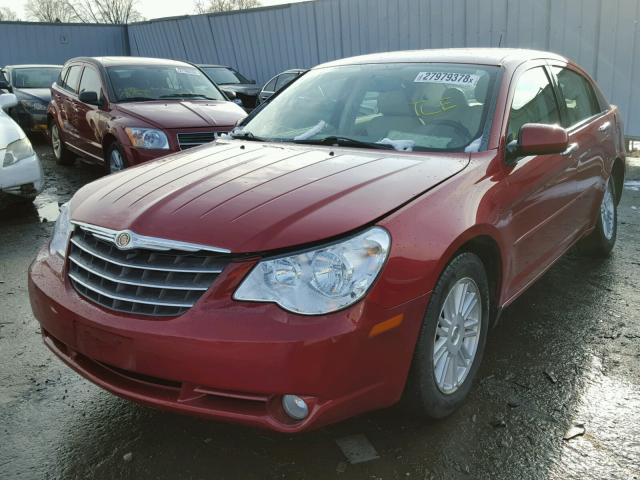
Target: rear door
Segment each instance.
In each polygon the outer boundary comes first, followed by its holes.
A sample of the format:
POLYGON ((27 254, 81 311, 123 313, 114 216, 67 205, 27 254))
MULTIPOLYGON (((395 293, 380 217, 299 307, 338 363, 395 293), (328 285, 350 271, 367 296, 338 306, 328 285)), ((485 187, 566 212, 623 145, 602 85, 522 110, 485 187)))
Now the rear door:
POLYGON ((73 64, 68 69, 68 71, 62 82, 61 89, 58 102, 62 124, 63 137, 66 144, 77 149, 80 148, 76 117, 76 107, 75 102, 79 84, 83 68, 81 64, 73 64))
MULTIPOLYGON (((508 270, 510 290, 507 294, 509 298, 517 294, 533 281, 560 255, 567 249, 576 235, 577 224, 572 210, 576 193, 575 180, 575 162, 571 148, 563 154, 533 155, 519 158, 505 179, 510 196, 515 199, 504 214, 508 227, 504 230, 512 246, 508 270)), ((545 62, 540 62, 533 68, 526 67, 516 72, 511 88, 509 118, 505 134, 507 142, 517 138, 520 128, 527 123, 560 124, 562 118, 558 99, 545 62)))
POLYGON ((576 207, 577 219, 585 229, 594 225, 604 190, 606 174, 606 162, 615 159, 615 121, 611 109, 601 104, 589 79, 576 69, 564 63, 551 62, 551 69, 558 88, 563 116, 563 126, 568 130, 570 144, 575 146, 574 156, 576 164, 576 185, 578 198, 576 207))
MULTIPOLYGON (((102 153, 102 148, 100 134, 100 123, 104 121, 102 117, 102 112, 98 106, 86 104, 76 98, 74 101, 76 116, 76 127, 78 134, 78 146, 91 156, 96 157, 101 161, 104 157, 102 153)), ((95 92, 99 101, 103 101, 103 87, 101 78, 99 72, 92 66, 86 64, 81 78, 78 91, 78 95, 84 92, 95 92)))

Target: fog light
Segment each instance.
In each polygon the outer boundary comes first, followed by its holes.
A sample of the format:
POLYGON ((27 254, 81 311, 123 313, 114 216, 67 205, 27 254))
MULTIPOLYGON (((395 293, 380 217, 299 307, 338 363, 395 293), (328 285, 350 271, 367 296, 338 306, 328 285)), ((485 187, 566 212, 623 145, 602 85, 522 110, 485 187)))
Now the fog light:
POLYGON ((301 397, 294 395, 285 395, 282 399, 282 405, 284 409, 286 414, 290 417, 295 420, 302 420, 306 418, 308 414, 308 407, 305 401, 301 397))

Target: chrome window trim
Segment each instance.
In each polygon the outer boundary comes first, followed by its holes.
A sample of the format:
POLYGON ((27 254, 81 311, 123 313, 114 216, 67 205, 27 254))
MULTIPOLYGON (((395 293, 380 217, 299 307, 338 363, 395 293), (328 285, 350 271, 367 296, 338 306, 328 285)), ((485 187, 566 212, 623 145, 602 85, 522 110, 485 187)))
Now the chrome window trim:
POLYGON ((115 230, 86 223, 72 220, 71 223, 90 233, 97 238, 106 241, 111 242, 121 250, 142 249, 161 251, 178 250, 188 252, 192 252, 205 251, 217 253, 232 253, 227 249, 206 245, 141 235, 127 229, 123 230, 115 230), (116 244, 115 240, 118 235, 124 233, 129 234, 131 239, 128 245, 124 249, 116 244))

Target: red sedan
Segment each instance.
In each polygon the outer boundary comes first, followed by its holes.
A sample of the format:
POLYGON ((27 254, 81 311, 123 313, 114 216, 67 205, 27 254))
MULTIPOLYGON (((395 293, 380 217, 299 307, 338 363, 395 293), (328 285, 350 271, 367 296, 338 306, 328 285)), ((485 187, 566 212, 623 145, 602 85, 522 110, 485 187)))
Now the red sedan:
POLYGON ((403 397, 417 415, 440 419, 459 407, 469 392, 480 365, 488 331, 501 312, 575 243, 587 255, 608 256, 616 240, 616 210, 626 169, 621 117, 582 68, 560 56, 527 50, 474 49, 389 53, 352 58, 321 65, 309 71, 227 138, 111 175, 84 186, 62 210, 51 240, 31 265, 29 286, 32 307, 48 347, 79 374, 115 394, 150 406, 289 432, 302 431, 396 403, 403 397))

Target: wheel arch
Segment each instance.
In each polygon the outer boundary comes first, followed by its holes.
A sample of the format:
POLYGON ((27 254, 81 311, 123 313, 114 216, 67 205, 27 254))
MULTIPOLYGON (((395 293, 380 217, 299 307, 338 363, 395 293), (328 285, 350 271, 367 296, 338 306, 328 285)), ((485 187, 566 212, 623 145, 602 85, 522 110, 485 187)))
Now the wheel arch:
POLYGON ((105 162, 107 162, 107 158, 108 150, 112 143, 117 142, 118 140, 116 136, 111 132, 106 132, 102 139, 102 144, 103 156, 105 160, 105 162))
POLYGON ((625 169, 625 164, 623 158, 617 157, 614 161, 611 172, 614 182, 615 191, 616 199, 616 205, 620 202, 623 190, 624 185, 625 169))
POLYGON ((438 278, 454 257, 463 252, 468 252, 477 255, 483 263, 488 279, 490 290, 491 312, 492 324, 497 322, 501 308, 501 295, 503 286, 505 262, 503 250, 500 246, 499 235, 495 227, 478 225, 462 234, 451 246, 443 257, 438 270, 438 278))

